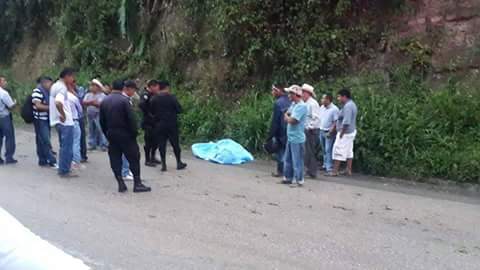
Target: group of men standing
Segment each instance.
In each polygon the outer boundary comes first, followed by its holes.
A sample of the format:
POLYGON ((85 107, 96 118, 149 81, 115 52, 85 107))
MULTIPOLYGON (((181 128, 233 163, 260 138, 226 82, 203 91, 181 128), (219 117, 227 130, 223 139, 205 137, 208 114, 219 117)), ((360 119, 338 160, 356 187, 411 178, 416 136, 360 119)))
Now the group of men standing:
POLYGON ((268 140, 275 144, 274 150, 277 157, 277 169, 272 175, 276 177, 283 177, 282 183, 297 186, 303 186, 305 176, 316 178, 319 170, 320 158, 323 162, 320 169, 324 171, 326 176, 338 176, 341 162, 347 162, 347 176, 352 174, 353 149, 356 130, 357 108, 351 97, 349 89, 343 89, 338 92, 337 99, 342 106, 340 110, 333 102, 332 94, 322 94, 321 105, 317 101, 314 87, 308 84, 302 86, 294 85, 287 88, 273 85, 272 93, 275 98, 272 121, 268 140))
MULTIPOLYGON (((140 172, 140 153, 137 141, 138 130, 132 99, 137 93, 137 83, 132 80, 116 80, 111 86, 102 84, 98 78, 90 81, 88 92, 83 88, 76 85, 75 69, 67 68, 61 72, 57 81, 45 76, 38 79, 37 84, 26 104, 30 101, 32 120, 35 129, 38 164, 42 167, 50 167, 58 170, 58 175, 63 178, 79 177, 77 172, 86 166, 80 164, 87 162, 86 123, 85 119, 88 119, 88 148, 91 152, 96 149, 108 152, 111 167, 118 184, 119 193, 127 191, 124 180, 134 180, 134 192, 147 192, 152 189, 142 184, 140 172), (50 134, 52 126, 57 130, 59 141, 59 154, 53 151, 50 134)), ((167 171, 166 150, 168 140, 172 144, 176 158, 178 170, 185 169, 188 165, 182 162, 179 135, 178 115, 183 111, 175 96, 170 93, 169 83, 165 81, 150 80, 141 96, 140 107, 143 114, 142 128, 145 132, 145 142, 146 166, 162 165, 162 171, 167 171), (155 158, 156 149, 160 150, 161 161, 155 158)), ((15 137, 11 111, 15 107, 16 103, 5 89, 7 84, 5 77, 0 76, 0 154, 4 137, 6 142, 5 161, 0 157, 0 164, 13 164, 18 162, 14 159, 15 145, 15 137)))

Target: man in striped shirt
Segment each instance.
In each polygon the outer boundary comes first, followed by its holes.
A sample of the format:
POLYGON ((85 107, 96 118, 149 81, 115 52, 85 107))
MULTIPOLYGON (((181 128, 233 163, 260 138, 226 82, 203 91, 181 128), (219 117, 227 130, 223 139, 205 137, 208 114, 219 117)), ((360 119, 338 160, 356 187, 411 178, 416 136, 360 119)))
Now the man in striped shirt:
POLYGON ((53 81, 50 77, 41 77, 38 81, 38 86, 33 90, 32 97, 32 101, 34 121, 34 125, 36 136, 36 142, 38 161, 39 166, 46 167, 56 167, 56 159, 52 151, 50 135, 49 112, 49 94, 53 81))

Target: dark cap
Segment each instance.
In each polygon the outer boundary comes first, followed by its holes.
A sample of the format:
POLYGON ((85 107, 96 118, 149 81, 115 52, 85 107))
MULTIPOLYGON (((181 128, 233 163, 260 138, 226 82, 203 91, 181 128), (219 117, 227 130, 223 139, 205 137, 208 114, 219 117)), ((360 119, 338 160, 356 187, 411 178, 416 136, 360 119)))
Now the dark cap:
POLYGON ((131 88, 138 89, 136 82, 132 80, 128 80, 124 82, 124 86, 127 88, 131 88))
POLYGON ((42 83, 46 81, 51 81, 52 83, 53 79, 51 77, 47 76, 42 76, 37 79, 37 83, 42 83))
POLYGON ((159 82, 160 88, 160 90, 164 90, 166 88, 170 86, 169 82, 167 81, 161 81, 159 82))
POLYGON ((125 86, 124 81, 122 80, 114 80, 112 84, 112 88, 113 90, 122 91, 125 86))
POLYGON ((147 86, 150 87, 154 86, 159 85, 159 81, 158 81, 154 79, 153 80, 149 80, 147 83, 147 86))

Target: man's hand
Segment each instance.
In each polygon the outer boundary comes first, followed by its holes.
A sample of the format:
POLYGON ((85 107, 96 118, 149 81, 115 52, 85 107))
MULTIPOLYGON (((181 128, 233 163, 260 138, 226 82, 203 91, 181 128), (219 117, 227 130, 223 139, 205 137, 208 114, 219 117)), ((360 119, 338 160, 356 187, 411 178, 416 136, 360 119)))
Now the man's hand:
POLYGON ((60 115, 59 118, 62 123, 64 123, 66 119, 65 115, 60 115))

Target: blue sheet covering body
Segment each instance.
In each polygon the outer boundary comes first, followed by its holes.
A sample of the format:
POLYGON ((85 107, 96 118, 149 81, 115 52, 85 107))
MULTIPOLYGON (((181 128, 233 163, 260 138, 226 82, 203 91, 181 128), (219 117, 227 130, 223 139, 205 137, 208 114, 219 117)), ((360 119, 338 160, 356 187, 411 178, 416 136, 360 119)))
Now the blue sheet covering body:
POLYGON ((230 165, 237 165, 253 161, 254 157, 242 146, 236 142, 230 139, 224 139, 217 142, 203 143, 199 143, 192 145, 192 151, 195 156, 201 159, 221 164, 230 165))

